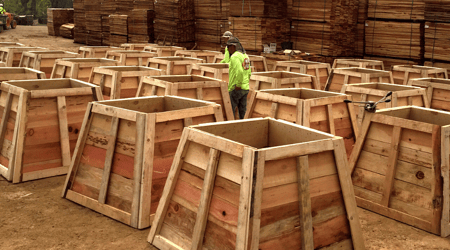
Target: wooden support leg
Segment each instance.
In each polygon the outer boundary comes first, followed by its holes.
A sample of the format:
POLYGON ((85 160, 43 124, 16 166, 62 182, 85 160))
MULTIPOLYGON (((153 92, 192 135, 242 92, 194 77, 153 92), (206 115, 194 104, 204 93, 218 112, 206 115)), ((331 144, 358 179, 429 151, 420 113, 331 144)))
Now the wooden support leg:
POLYGON ((278 107, 278 103, 274 102, 273 102, 271 107, 270 116, 271 117, 275 119, 277 118, 276 115, 277 115, 278 107))
POLYGON ((23 91, 19 99, 18 108, 18 118, 17 118, 19 122, 16 128, 17 132, 17 139, 15 149, 15 153, 14 164, 13 183, 17 183, 21 181, 22 177, 22 169, 24 148, 26 132, 27 111, 27 107, 29 92, 27 91, 23 91))
POLYGON ((312 221, 310 192, 309 183, 309 168, 308 155, 304 156, 297 157, 298 190, 299 198, 299 210, 300 220, 301 238, 302 250, 314 250, 313 231, 313 226, 312 221))
POLYGON ((331 134, 335 135, 336 133, 335 125, 334 121, 333 110, 332 104, 328 104, 327 107, 328 118, 329 124, 329 128, 330 134, 331 134))
POLYGON ((390 154, 388 159, 388 163, 385 182, 382 197, 380 204, 383 206, 389 207, 389 203, 390 197, 394 182, 394 178, 395 176, 398 157, 398 148, 401 135, 401 127, 395 126, 394 125, 391 144, 390 149, 390 154))
POLYGON ((262 197, 263 185, 265 162, 265 152, 260 152, 257 153, 256 169, 253 170, 254 174, 256 170, 256 179, 254 184, 254 200, 252 201, 253 207, 252 211, 253 213, 252 229, 251 235, 252 239, 251 244, 251 248, 249 249, 255 250, 259 250, 260 233, 261 215, 261 209, 262 197))
POLYGON ((442 209, 443 209, 441 221, 441 237, 447 237, 450 233, 450 189, 448 188, 450 183, 450 153, 448 149, 450 149, 450 126, 441 131, 441 159, 442 157, 441 176, 442 176, 444 189, 443 190, 443 204, 442 209))
POLYGON ((131 208, 131 226, 137 228, 139 224, 140 193, 141 189, 142 168, 143 160, 144 142, 146 123, 146 114, 138 114, 136 122, 136 137, 134 165, 133 176, 133 196, 131 208))
MULTIPOLYGON (((7 126, 8 121, 10 114, 12 103, 12 96, 11 92, 8 92, 6 99, 5 106, 3 110, 2 119, 0 125, 0 152, 3 147, 3 143, 4 143, 7 126)), ((7 168, 1 165, 2 169, 2 175, 9 180, 11 180, 9 176, 12 174, 11 169, 11 167, 7 168)), ((11 165, 11 161, 9 164, 11 165)))
POLYGON ((197 88, 196 91, 196 95, 198 100, 203 100, 203 89, 201 88, 197 88))

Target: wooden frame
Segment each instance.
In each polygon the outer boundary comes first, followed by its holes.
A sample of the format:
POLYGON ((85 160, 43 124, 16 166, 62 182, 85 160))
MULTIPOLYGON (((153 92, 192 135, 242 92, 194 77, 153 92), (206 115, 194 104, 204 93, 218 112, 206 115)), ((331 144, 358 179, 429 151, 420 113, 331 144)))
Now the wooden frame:
POLYGON ((199 63, 203 63, 202 59, 195 58, 181 57, 156 57, 154 58, 149 58, 147 62, 147 67, 155 68, 165 70, 167 75, 185 75, 188 73, 190 65, 199 63))
POLYGON ((347 155, 350 156, 355 142, 359 133, 354 110, 352 104, 348 104, 343 101, 347 99, 351 100, 352 96, 343 94, 309 89, 296 88, 292 89, 263 90, 249 93, 250 99, 245 117, 245 119, 262 117, 269 117, 283 120, 301 125, 327 133, 328 133, 344 138, 347 155))
POLYGON ((222 80, 228 83, 229 81, 229 64, 221 63, 197 63, 199 64, 195 64, 191 65, 188 74, 190 75, 194 75, 210 77, 217 79, 222 80))
POLYGON ((0 98, 1 107, 0 140, 3 149, 0 155, 0 174, 10 181, 16 183, 59 175, 66 174, 70 164, 73 147, 77 140, 82 121, 88 102, 102 100, 99 88, 94 85, 72 79, 55 79, 47 80, 38 80, 9 81, 1 84, 0 89, 1 93, 0 98))
POLYGON ((450 80, 445 79, 429 78, 419 78, 417 79, 412 79, 408 82, 408 86, 413 86, 422 88, 426 89, 427 100, 429 104, 429 108, 437 109, 446 111, 450 111, 450 101, 448 97, 450 96, 450 80))
POLYGON ((220 55, 223 53, 218 51, 200 50, 179 50, 175 52, 174 56, 186 57, 203 59, 205 63, 213 63, 216 55, 220 55))
POLYGON ((0 83, 3 82, 11 80, 21 80, 42 79, 46 79, 45 73, 44 72, 33 69, 26 68, 10 67, 0 67, 0 83))
POLYGON ((449 216, 450 210, 449 177, 450 113, 432 109, 410 106, 379 110, 375 114, 371 113, 365 116, 361 131, 350 160, 350 166, 355 193, 358 206, 421 229, 445 237, 450 236, 450 223, 449 216))
POLYGON ((118 66, 144 66, 146 65, 149 58, 157 57, 157 54, 155 53, 143 51, 124 50, 120 51, 114 51, 112 50, 107 52, 105 58, 118 61, 118 66))
POLYGON ((383 61, 378 60, 358 59, 335 59, 333 63, 333 69, 338 68, 352 68, 350 67, 363 68, 379 70, 385 70, 383 61))
MULTIPOLYGON (((425 90, 416 87, 406 86, 400 86, 395 84, 377 83, 363 83, 361 84, 351 84, 342 86, 341 94, 342 93, 352 96, 353 101, 365 102, 370 101, 376 102, 382 99, 387 93, 392 91, 391 102, 378 104, 377 109, 405 106, 412 106, 410 105, 429 108, 429 104, 425 90)), ((355 103, 350 105, 352 105, 356 114, 358 126, 361 126, 363 120, 366 113, 364 107, 359 104, 355 103)))
POLYGON ((158 95, 157 96, 171 95, 213 102, 221 105, 222 113, 224 116, 224 120, 234 120, 234 116, 228 90, 228 86, 227 82, 212 78, 192 75, 188 75, 184 76, 157 76, 142 78, 137 93, 137 97, 158 95))
POLYGON ((25 45, 20 43, 12 42, 0 42, 0 47, 25 47, 25 45))
POLYGON ((157 44, 149 43, 124 43, 126 44, 121 44, 121 46, 120 47, 126 50, 133 50, 140 51, 144 51, 145 47, 155 46, 159 46, 157 44))
POLYGON ((84 58, 105 58, 106 56, 107 51, 114 50, 123 50, 124 48, 117 47, 111 46, 83 46, 78 49, 78 54, 82 55, 79 57, 84 58))
POLYGON ((57 59, 68 58, 77 58, 80 56, 76 53, 64 51, 29 51, 27 52, 23 52, 19 65, 19 67, 23 67, 30 68, 42 71, 45 73, 47 78, 50 78, 54 64, 57 59))
MULTIPOLYGON (((266 58, 262 56, 248 55, 248 56, 250 60, 250 64, 253 68, 254 66, 254 72, 265 72, 269 71, 269 69, 267 65, 266 58)), ((224 54, 220 54, 222 55, 216 55, 214 58, 213 64, 214 63, 220 63, 224 58, 224 54)))
POLYGON ((371 69, 355 68, 341 68, 339 69, 332 69, 325 88, 326 91, 341 92, 342 87, 343 85, 361 83, 374 83, 378 82, 383 83, 393 83, 392 72, 388 71, 375 70, 371 69))
POLYGON ((174 159, 148 238, 150 243, 160 249, 286 249, 290 248, 315 249, 331 247, 342 249, 364 249, 364 245, 346 158, 342 138, 283 121, 268 118, 264 119, 259 118, 194 126, 185 129, 174 159), (319 200, 334 200, 326 205, 319 200), (321 168, 318 172, 311 170, 321 168))
POLYGON ((153 53, 157 53, 158 57, 171 57, 175 56, 175 53, 180 50, 186 50, 186 48, 185 47, 169 46, 161 46, 157 45, 159 46, 146 46, 144 49, 144 51, 153 52, 153 53))
POLYGON ((38 47, 0 47, 0 62, 4 62, 5 63, 5 67, 18 67, 21 59, 22 55, 23 52, 32 51, 45 51, 49 49, 38 47))
POLYGON ((66 198, 135 228, 141 229, 150 226, 155 212, 178 144, 184 127, 206 122, 222 121, 220 106, 214 103, 171 96, 163 97, 149 97, 107 101, 91 103, 86 113, 81 132, 80 140, 78 140, 68 175, 66 179, 62 196, 66 198))
POLYGON ((262 72, 252 73, 250 80, 250 89, 253 90, 275 89, 286 88, 297 88, 320 89, 320 87, 315 76, 305 74, 289 72, 281 71, 273 71, 271 72, 262 72))
POLYGON ((429 67, 425 66, 413 65, 396 65, 392 67, 392 71, 393 79, 395 84, 403 85, 407 85, 411 79, 420 78, 437 78, 448 79, 447 69, 443 68, 429 67))
POLYGON ((56 60, 52 71, 51 78, 71 78, 80 80, 88 82, 93 68, 103 66, 116 66, 118 62, 114 60, 107 59, 93 58, 76 58, 72 59, 60 59, 56 60))
POLYGON ((320 90, 324 90, 328 78, 330 74, 331 70, 330 64, 326 63, 315 62, 302 60, 297 60, 295 61, 277 61, 274 66, 273 71, 284 71, 308 74, 316 77, 320 87, 320 90))
POLYGON ((147 76, 154 76, 165 75, 165 71, 146 67, 132 66, 114 66, 110 67, 97 67, 93 68, 89 81, 90 82, 100 87, 104 100, 127 98, 137 97, 136 96, 140 81, 147 76))

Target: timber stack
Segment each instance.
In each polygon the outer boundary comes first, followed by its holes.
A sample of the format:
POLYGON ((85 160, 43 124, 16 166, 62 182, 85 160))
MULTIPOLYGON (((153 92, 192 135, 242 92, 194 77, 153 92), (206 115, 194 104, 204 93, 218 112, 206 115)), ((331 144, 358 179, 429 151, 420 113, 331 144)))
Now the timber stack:
POLYGON ((228 19, 229 16, 230 2, 229 0, 195 0, 195 32, 197 45, 196 49, 207 50, 213 50, 220 51, 223 49, 221 45, 226 42, 226 38, 223 38, 222 36, 224 32, 229 30, 228 19))
POLYGON ((74 21, 74 9, 72 8, 48 8, 47 11, 47 22, 48 34, 52 36, 59 36, 60 34, 60 27, 64 24, 69 23, 73 23, 74 21))
POLYGON ((86 42, 86 23, 84 7, 84 0, 75 0, 73 1, 74 13, 74 22, 75 26, 74 31, 74 42, 77 43, 85 44, 86 42))
POLYGON ((449 57, 450 53, 450 49, 448 46, 448 41, 450 37, 448 30, 450 27, 449 19, 450 15, 450 1, 445 1, 427 0, 425 3, 425 20, 426 18, 425 27, 424 43, 425 49, 425 66, 441 67, 450 69, 450 61, 449 57))
POLYGON ((66 38, 73 39, 74 31, 74 24, 72 23, 67 23, 62 25, 61 26, 59 30, 60 34, 63 38, 66 38))
POLYGON ((94 46, 101 46, 102 45, 101 14, 101 8, 102 4, 101 0, 90 0, 85 2, 85 7, 84 5, 85 10, 86 32, 86 44, 94 46))
POLYGON ((110 40, 109 42, 111 46, 119 46, 124 43, 127 43, 128 39, 128 15, 118 15, 114 14, 109 16, 110 34, 110 40))
POLYGON ((131 11, 131 15, 128 19, 128 42, 133 43, 146 43, 154 41, 154 29, 153 22, 155 15, 154 10, 142 9, 135 9, 131 11))

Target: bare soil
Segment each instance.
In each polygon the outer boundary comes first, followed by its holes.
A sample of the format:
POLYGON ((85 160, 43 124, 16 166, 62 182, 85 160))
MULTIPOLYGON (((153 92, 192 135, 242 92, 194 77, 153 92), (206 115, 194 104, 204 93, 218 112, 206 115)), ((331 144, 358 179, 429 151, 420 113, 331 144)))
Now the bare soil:
MULTIPOLYGON (((155 249, 145 241, 150 230, 137 230, 60 197, 65 176, 61 176, 13 185, 0 176, 0 249, 106 249, 110 250, 117 249, 155 249)), ((389 250, 393 249, 418 250, 441 250, 450 249, 450 238, 443 238, 390 219, 363 209, 358 209, 367 250, 389 250)), ((74 44, 73 40, 57 37, 47 36, 47 26, 18 26, 16 30, 10 30, 0 33, 0 42, 19 42, 29 46, 38 46, 56 50, 63 50, 76 52, 80 44, 74 44)))

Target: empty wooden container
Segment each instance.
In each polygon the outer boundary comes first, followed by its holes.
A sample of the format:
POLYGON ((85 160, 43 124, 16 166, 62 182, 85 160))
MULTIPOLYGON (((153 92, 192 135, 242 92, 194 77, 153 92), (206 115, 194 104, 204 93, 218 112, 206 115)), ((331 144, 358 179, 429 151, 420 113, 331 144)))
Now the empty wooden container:
POLYGON ((137 91, 142 78, 149 76, 157 76, 165 74, 164 70, 155 69, 146 67, 132 66, 112 66, 110 67, 99 67, 93 68, 89 81, 89 82, 99 86, 102 92, 104 100, 127 98, 136 97, 137 91))
POLYGON ((32 51, 43 51, 47 50, 46 48, 36 47, 23 47, 25 46, 17 47, 1 47, 0 45, 0 62, 1 62, 5 63, 5 67, 18 67, 21 59, 22 55, 23 52, 32 51))
POLYGON ((250 89, 253 90, 275 89, 286 88, 301 88, 316 89, 320 89, 319 85, 315 76, 305 74, 288 72, 276 71, 270 72, 260 72, 252 73, 250 80, 250 89))
POLYGON ((194 75, 210 77, 222 80, 228 83, 229 79, 229 64, 221 63, 201 63, 197 64, 192 64, 188 73, 190 75, 194 75))
MULTIPOLYGON (((354 84, 344 85, 341 92, 342 93, 352 96, 352 101, 365 102, 370 101, 377 102, 390 92, 392 92, 392 96, 388 98, 392 102, 378 104, 376 109, 415 105, 413 106, 425 107, 429 108, 429 102, 428 102, 425 90, 417 87, 405 86, 400 86, 395 84, 379 83, 363 83, 361 84, 354 84)), ((351 104, 354 108, 358 122, 359 127, 362 123, 366 112, 363 105, 355 103, 351 104)))
POLYGON ((426 89, 426 93, 428 102, 430 108, 442 110, 446 111, 450 111, 450 80, 445 79, 429 78, 419 78, 417 79, 411 79, 408 83, 409 87, 410 86, 420 87, 426 89))
POLYGON ((217 51, 201 50, 179 50, 175 52, 175 56, 186 57, 196 58, 203 59, 205 63, 213 63, 216 55, 222 55, 222 52, 217 51))
POLYGON ((358 249, 365 249, 359 221, 342 138, 280 120, 258 118, 194 126, 185 129, 174 159, 148 238, 150 243, 160 249, 293 249, 358 249))
POLYGON ((121 44, 121 46, 120 47, 126 50, 131 50, 144 51, 145 47, 154 46, 158 46, 157 44, 147 43, 124 43, 126 44, 121 44))
POLYGON ((0 174, 10 181, 15 183, 66 174, 70 164, 71 158, 79 133, 85 112, 89 102, 101 100, 100 89, 94 85, 72 79, 47 79, 42 80, 28 80, 3 82, 0 87, 1 92, 0 99, 0 142, 2 149, 0 155, 0 174))
POLYGON ((332 68, 349 68, 353 67, 360 68, 374 69, 379 70, 385 70, 383 61, 376 60, 360 59, 335 59, 332 68))
POLYGON ((155 53, 143 51, 129 50, 124 50, 120 51, 108 51, 106 54, 105 58, 118 61, 118 66, 146 66, 147 62, 149 58, 157 57, 157 54, 155 53))
POLYGON ((326 63, 315 62, 302 60, 295 61, 277 61, 274 67, 273 71, 284 71, 308 74, 316 77, 317 80, 320 87, 320 90, 324 90, 328 78, 330 74, 331 69, 330 64, 326 63))
POLYGON ((199 63, 203 63, 202 59, 195 58, 181 57, 157 57, 153 58, 149 58, 147 63, 147 67, 155 68, 164 70, 166 71, 166 75, 185 75, 188 73, 190 65, 199 63))
POLYGON ((68 58, 78 58, 79 54, 71 52, 63 51, 59 51, 53 50, 55 51, 35 51, 23 52, 19 65, 19 67, 23 67, 30 68, 42 71, 45 73, 47 78, 50 78, 54 64, 57 59, 68 58))
POLYGON ((60 59, 56 60, 52 71, 51 78, 72 78, 88 82, 93 68, 103 66, 116 66, 118 62, 114 60, 107 59, 93 58, 75 58, 71 59, 60 59))
POLYGON ((449 178, 450 148, 450 113, 436 110, 410 106, 386 109, 367 114, 364 120, 361 133, 356 144, 350 160, 350 165, 355 193, 358 206, 435 234, 445 237, 450 236, 450 221, 449 217, 450 209, 450 182, 449 178))
POLYGON ((104 58, 106 57, 106 53, 111 50, 123 50, 124 48, 115 47, 111 46, 84 46, 79 48, 78 53, 78 55, 79 53, 81 58, 104 58))
POLYGON ((155 46, 151 45, 153 46, 146 46, 144 49, 144 51, 153 52, 153 53, 157 53, 158 57, 173 57, 178 50, 185 50, 187 49, 183 47, 171 46, 155 46))
POLYGON ((150 97, 114 100, 90 103, 84 119, 79 139, 76 146, 69 172, 64 186, 63 197, 131 226, 140 229, 150 226, 160 198, 184 127, 207 122, 214 122, 223 120, 219 104, 170 96, 165 97, 150 97))
POLYGON ((447 69, 443 68, 429 67, 425 66, 413 65, 397 65, 392 67, 392 71, 393 79, 395 84, 406 85, 408 84, 409 80, 417 78, 437 78, 448 79, 447 69))
POLYGON ((1 67, 0 70, 0 83, 3 82, 11 80, 22 80, 41 79, 46 79, 45 73, 41 71, 36 70, 27 68, 9 67, 1 67))
POLYGON ((351 153, 358 134, 358 127, 356 121, 356 117, 352 104, 343 103, 345 99, 353 99, 348 95, 317 90, 307 89, 278 89, 276 90, 263 90, 250 93, 250 100, 247 107, 245 118, 272 117, 270 118, 280 119, 308 127, 324 132, 343 137, 348 157, 351 153))
POLYGON ((179 75, 177 76, 159 76, 142 78, 139 87, 137 97, 146 96, 151 96, 155 95, 159 96, 170 95, 208 101, 214 102, 221 105, 222 113, 224 116, 224 120, 234 120, 228 89, 228 84, 224 81, 208 77, 186 75, 184 76, 179 75))
MULTIPOLYGON (((266 58, 262 56, 248 55, 250 62, 250 64, 253 68, 254 66, 254 71, 252 70, 254 72, 265 72, 270 70, 267 65, 266 58)), ((220 63, 224 58, 224 54, 220 54, 222 55, 216 55, 213 62, 216 63, 220 63)))
POLYGON ((355 68, 343 68, 339 69, 332 69, 325 88, 326 91, 341 92, 343 85, 361 83, 374 83, 378 82, 383 83, 393 83, 392 73, 389 71, 375 70, 371 69, 355 68))

